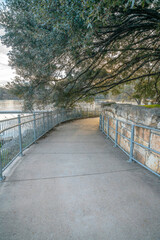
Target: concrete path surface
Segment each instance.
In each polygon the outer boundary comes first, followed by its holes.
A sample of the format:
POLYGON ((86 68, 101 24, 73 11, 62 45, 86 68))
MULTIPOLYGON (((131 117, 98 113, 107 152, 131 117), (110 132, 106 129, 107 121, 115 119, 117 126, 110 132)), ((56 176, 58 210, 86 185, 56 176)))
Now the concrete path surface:
POLYGON ((106 140, 98 128, 98 118, 88 119, 78 120, 60 125, 35 144, 26 152, 24 157, 17 164, 11 174, 7 176, 6 181, 0 184, 0 240, 160 240, 160 179, 135 163, 127 163, 128 157, 119 149, 113 147, 113 143, 109 140, 106 140))

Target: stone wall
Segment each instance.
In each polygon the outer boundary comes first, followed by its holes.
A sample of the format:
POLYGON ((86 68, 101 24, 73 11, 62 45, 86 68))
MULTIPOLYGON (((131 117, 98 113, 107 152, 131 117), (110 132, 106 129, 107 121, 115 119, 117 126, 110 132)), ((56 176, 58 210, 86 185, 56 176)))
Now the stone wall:
POLYGON ((135 106, 131 105, 117 104, 111 104, 113 105, 107 106, 103 109, 102 116, 104 116, 104 132, 110 136, 114 140, 117 138, 115 133, 116 127, 116 119, 118 119, 118 125, 117 144, 122 148, 129 154, 130 152, 130 148, 131 128, 134 124, 134 141, 137 142, 133 144, 133 157, 141 163, 157 173, 160 174, 160 154, 154 152, 150 150, 153 149, 160 152, 160 108, 149 109, 144 107, 135 106), (109 123, 109 133, 107 133, 108 125, 108 121, 109 123), (154 129, 147 129, 147 127, 150 127, 154 129), (150 149, 146 149, 145 147, 150 148, 150 149), (141 126, 135 126, 139 124, 141 126), (143 147, 137 144, 145 146, 143 147), (109 120, 108 119, 109 116, 109 120))

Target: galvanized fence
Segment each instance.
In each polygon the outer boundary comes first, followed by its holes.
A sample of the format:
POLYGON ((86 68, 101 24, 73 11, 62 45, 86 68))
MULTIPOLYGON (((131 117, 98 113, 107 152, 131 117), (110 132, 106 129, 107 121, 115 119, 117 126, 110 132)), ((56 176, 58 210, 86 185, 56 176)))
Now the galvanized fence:
POLYGON ((151 134, 153 134, 159 138, 160 140, 160 130, 158 129, 137 124, 135 124, 116 119, 108 115, 105 115, 105 116, 101 114, 100 116, 100 120, 99 125, 100 129, 106 137, 113 141, 115 146, 115 147, 119 147, 121 150, 127 154, 129 158, 129 162, 135 161, 136 162, 142 166, 156 175, 160 177, 160 145, 158 148, 159 150, 152 148, 151 143, 151 134), (149 167, 144 164, 146 163, 142 163, 141 159, 137 159, 136 156, 136 146, 143 148, 149 154, 156 154, 157 157, 158 155, 159 161, 158 172, 153 170, 149 167), (149 139, 148 143, 146 145, 144 141, 139 141, 137 133, 139 134, 140 130, 140 129, 144 129, 145 132, 148 133, 149 139), (120 141, 120 137, 122 138, 123 142, 123 148, 120 141))
MULTIPOLYGON (((3 180, 3 171, 19 156, 23 156, 23 151, 26 149, 54 127, 63 122, 75 119, 100 116, 101 109, 83 109, 77 108, 72 110, 59 110, 44 112, 38 112, 30 113, 26 115, 23 113, 19 112, 19 114, 16 118, 0 121, 0 181, 3 180)), ((8 112, 2 112, 5 114, 8 112)), ((16 114, 16 112, 13 113, 16 114)))

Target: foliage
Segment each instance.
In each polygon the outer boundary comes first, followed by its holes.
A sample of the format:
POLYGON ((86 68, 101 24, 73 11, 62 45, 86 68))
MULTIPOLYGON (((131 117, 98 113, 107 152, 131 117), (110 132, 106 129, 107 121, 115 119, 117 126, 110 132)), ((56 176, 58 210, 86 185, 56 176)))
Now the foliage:
POLYGON ((144 103, 148 103, 146 102, 150 101, 158 103, 160 102, 160 78, 155 79, 155 77, 147 77, 147 78, 140 80, 137 81, 132 83, 132 82, 127 84, 123 84, 120 86, 114 88, 111 92, 113 95, 114 96, 120 95, 123 100, 135 100, 139 106, 143 100, 144 103))
POLYGON ((144 101, 146 104, 147 100, 149 100, 153 102, 160 103, 160 79, 151 79, 148 77, 149 78, 141 81, 140 81, 135 85, 133 94, 133 98, 136 98, 144 101))
POLYGON ((7 0, 1 11, 1 24, 5 29, 6 33, 2 39, 3 43, 12 48, 9 55, 11 67, 16 68, 18 76, 14 82, 9 86, 15 92, 26 99, 32 99, 32 103, 44 101, 49 102, 54 102, 60 106, 67 106, 73 104, 77 101, 90 97, 100 93, 105 93, 116 86, 128 82, 155 76, 155 79, 159 79, 160 73, 159 69, 160 55, 159 45, 160 29, 160 10, 159 1, 139 0, 112 0, 85 0, 81 1, 77 0, 38 0, 7 0))
POLYGON ((156 104, 152 105, 141 105, 142 107, 153 108, 160 108, 160 104, 156 104))

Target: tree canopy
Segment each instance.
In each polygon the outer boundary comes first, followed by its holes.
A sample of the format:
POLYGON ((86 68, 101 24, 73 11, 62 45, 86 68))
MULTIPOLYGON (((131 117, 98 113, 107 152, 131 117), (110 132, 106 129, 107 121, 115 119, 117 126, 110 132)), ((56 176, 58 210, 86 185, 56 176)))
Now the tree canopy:
POLYGON ((2 38, 3 43, 12 48, 9 54, 10 61, 10 65, 16 69, 17 73, 17 77, 9 86, 15 93, 22 96, 27 100, 32 98, 32 102, 53 102, 60 106, 68 106, 73 104, 77 101, 93 96, 100 93, 104 93, 118 85, 137 80, 144 81, 149 78, 156 83, 160 80, 160 4, 158 0, 151 1, 149 0, 100 0, 102 1, 94 0, 31 0, 7 0, 1 9, 1 19, 0 23, 5 29, 5 34, 2 38))

